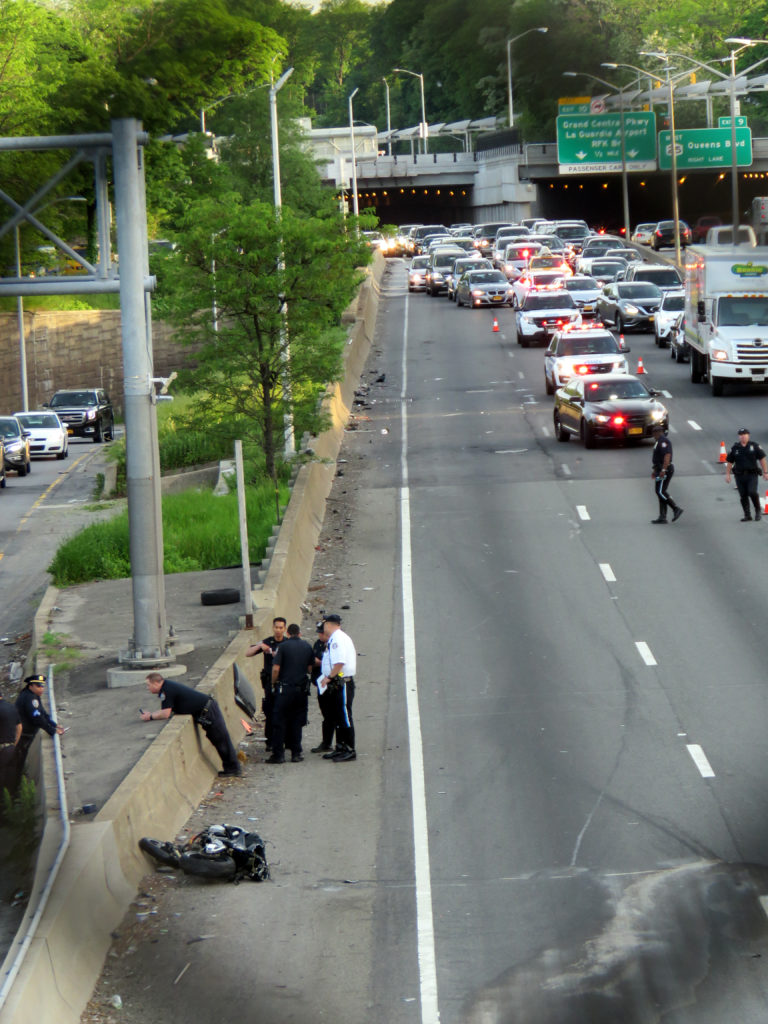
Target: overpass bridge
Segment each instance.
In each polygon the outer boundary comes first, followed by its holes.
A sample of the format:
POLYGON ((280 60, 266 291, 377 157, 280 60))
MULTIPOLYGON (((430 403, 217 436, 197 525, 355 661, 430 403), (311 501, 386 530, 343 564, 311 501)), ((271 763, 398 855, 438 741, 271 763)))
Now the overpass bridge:
MULTIPOLYGON (((617 230, 623 222, 620 173, 560 175, 555 142, 524 144, 504 141, 495 148, 460 152, 393 154, 374 152, 358 154, 356 165, 359 210, 374 209, 383 223, 475 221, 503 219, 518 220, 531 214, 552 217, 581 216, 589 222, 617 230)), ((678 191, 681 218, 692 222, 703 213, 716 213, 730 221, 730 169, 716 169, 678 172, 678 191)), ((671 216, 671 188, 670 171, 629 172, 628 179, 631 222, 654 221, 671 216)), ((748 211, 753 196, 768 195, 768 138, 753 138, 753 164, 739 170, 739 198, 742 211, 748 211)), ((327 181, 349 187, 351 159, 341 160, 321 170, 327 181)), ((483 144, 493 146, 493 137, 484 136, 483 144)))

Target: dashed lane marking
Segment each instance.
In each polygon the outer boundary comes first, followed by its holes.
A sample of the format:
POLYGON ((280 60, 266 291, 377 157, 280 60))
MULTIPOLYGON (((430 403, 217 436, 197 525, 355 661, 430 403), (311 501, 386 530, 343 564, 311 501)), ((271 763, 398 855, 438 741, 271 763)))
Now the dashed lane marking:
POLYGON ((609 563, 599 563, 599 567, 602 574, 606 582, 616 582, 616 578, 614 573, 609 563))
POLYGON ((647 666, 654 666, 658 664, 652 653, 648 645, 645 641, 636 641, 635 645, 642 659, 647 666))
POLYGON ((591 518, 586 506, 582 505, 578 505, 576 508, 577 513, 582 521, 587 521, 591 519, 591 518))
POLYGON ((695 421, 690 419, 687 421, 693 430, 697 431, 701 431, 702 427, 695 421))
POLYGON ((570 468, 567 464, 562 464, 561 467, 562 473, 566 476, 572 476, 570 468))
POLYGON ((686 747, 690 755, 703 778, 711 778, 715 777, 715 773, 712 768, 701 746, 697 744, 687 744, 686 747))

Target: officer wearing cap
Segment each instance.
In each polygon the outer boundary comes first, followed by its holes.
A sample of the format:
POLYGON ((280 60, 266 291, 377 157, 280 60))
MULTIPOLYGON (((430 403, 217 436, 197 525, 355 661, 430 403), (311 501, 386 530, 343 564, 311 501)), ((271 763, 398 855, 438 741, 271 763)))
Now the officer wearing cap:
POLYGON ((324 625, 327 642, 321 665, 322 674, 317 681, 318 693, 330 690, 337 742, 337 750, 323 755, 324 759, 330 759, 336 762, 354 761, 356 757, 354 725, 352 715, 352 707, 355 691, 356 651, 352 640, 341 628, 341 618, 337 613, 325 616, 324 625))
POLYGON ((655 424, 651 431, 656 442, 652 454, 652 478, 654 482, 654 488, 659 504, 659 516, 650 522, 654 524, 667 524, 667 510, 671 508, 673 513, 672 522, 677 521, 683 513, 683 509, 675 503, 668 493, 669 485, 674 474, 674 466, 672 460, 672 445, 661 424, 655 424))
POLYGON ((311 645, 301 638, 299 624, 291 623, 287 628, 287 639, 277 648, 272 663, 272 682, 274 693, 272 743, 273 751, 266 763, 274 764, 285 763, 285 747, 291 750, 293 763, 303 761, 302 746, 302 728, 306 720, 306 697, 309 684, 309 674, 314 664, 314 655, 311 645))
POLYGON ((757 479, 761 467, 764 480, 768 480, 768 465, 765 451, 756 443, 751 441, 749 429, 743 427, 738 430, 739 439, 732 447, 726 458, 726 467, 725 480, 729 485, 732 471, 735 478, 744 514, 741 522, 752 521, 750 500, 754 509, 754 520, 759 521, 761 517, 761 511, 757 488, 757 479))
POLYGON ((25 686, 15 703, 21 720, 22 728, 21 736, 16 748, 17 754, 17 762, 19 769, 23 767, 28 751, 37 733, 41 729, 51 736, 64 733, 65 729, 54 721, 50 717, 42 702, 42 696, 46 678, 42 675, 33 675, 25 678, 25 686))
MULTIPOLYGON (((322 694, 318 691, 318 704, 322 717, 322 739, 319 745, 311 749, 311 753, 327 753, 333 751, 333 742, 335 730, 335 723, 330 691, 326 689, 322 694)), ((313 652, 315 660, 315 664, 311 674, 312 683, 316 684, 318 679, 321 675, 322 658, 327 644, 324 621, 320 620, 316 625, 317 638, 313 646, 313 652)))

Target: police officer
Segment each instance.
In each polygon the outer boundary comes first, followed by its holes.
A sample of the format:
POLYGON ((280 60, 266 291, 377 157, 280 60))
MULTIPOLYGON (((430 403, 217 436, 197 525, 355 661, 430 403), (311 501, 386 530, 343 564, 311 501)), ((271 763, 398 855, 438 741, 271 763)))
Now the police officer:
POLYGON ((652 478, 654 482, 654 488, 659 504, 659 516, 650 522, 657 524, 667 524, 667 511, 670 507, 673 512, 672 522, 677 521, 683 513, 683 509, 675 503, 668 493, 669 485, 674 474, 674 466, 672 460, 672 445, 661 424, 655 424, 651 431, 656 442, 652 454, 652 478))
POLYGON ((306 720, 306 700, 309 683, 309 674, 314 664, 314 654, 311 645, 301 638, 299 625, 293 623, 288 626, 286 640, 279 645, 272 662, 272 684, 275 691, 273 709, 272 742, 273 750, 266 763, 275 764, 285 763, 285 746, 291 750, 293 763, 303 761, 302 746, 302 728, 306 720))
POLYGON ((754 520, 760 521, 761 512, 757 489, 757 479, 761 466, 763 478, 768 481, 768 465, 766 461, 766 454, 758 444, 750 440, 750 431, 743 427, 738 430, 739 439, 732 447, 726 459, 726 469, 725 480, 729 485, 732 471, 735 477, 743 512, 742 522, 751 521, 750 498, 754 509, 754 520))
MULTIPOLYGON (((311 753, 327 753, 333 751, 333 742, 335 730, 335 723, 331 692, 327 688, 323 694, 318 691, 318 704, 322 717, 322 739, 320 744, 312 749, 311 753)), ((321 674, 322 658, 327 645, 324 621, 320 620, 316 626, 317 638, 313 646, 313 651, 315 659, 315 664, 311 674, 312 684, 316 683, 321 674)))
MULTIPOLYGON (((16 791, 18 776, 18 770, 16 748, 21 736, 22 730, 21 718, 15 705, 4 699, 0 693, 0 801, 2 801, 4 789, 11 795, 16 791)), ((0 802, 0 815, 2 815, 2 806, 0 802)))
POLYGON ((264 694, 262 702, 262 710, 265 716, 264 733, 266 742, 265 746, 267 751, 272 751, 272 725, 274 694, 272 683, 272 671, 273 657, 280 644, 285 641, 286 621, 284 617, 278 616, 273 619, 273 634, 260 642, 250 646, 246 653, 246 657, 252 657, 262 653, 264 657, 263 667, 260 673, 260 679, 264 694))
POLYGON ((160 673, 154 672, 146 676, 146 685, 149 692, 160 697, 162 701, 161 710, 154 712, 140 711, 141 721, 168 720, 172 714, 189 715, 202 727, 208 739, 213 745, 222 761, 222 770, 218 771, 219 776, 239 776, 241 772, 236 751, 232 742, 221 710, 215 699, 193 688, 174 680, 166 680, 160 673))
POLYGON ((336 730, 337 750, 323 755, 324 759, 329 759, 338 762, 354 761, 356 757, 354 725, 352 715, 352 706, 355 690, 356 652, 352 640, 341 628, 341 618, 337 613, 325 616, 325 634, 327 638, 327 646, 322 659, 322 674, 317 681, 318 692, 323 693, 328 689, 331 693, 331 702, 336 730))
POLYGON ((17 763, 20 770, 23 766, 29 749, 39 729, 41 729, 51 736, 64 733, 65 729, 54 721, 50 717, 42 702, 42 696, 46 678, 42 675, 34 675, 24 678, 25 686, 16 701, 16 707, 22 723, 22 733, 16 748, 17 756, 17 763))

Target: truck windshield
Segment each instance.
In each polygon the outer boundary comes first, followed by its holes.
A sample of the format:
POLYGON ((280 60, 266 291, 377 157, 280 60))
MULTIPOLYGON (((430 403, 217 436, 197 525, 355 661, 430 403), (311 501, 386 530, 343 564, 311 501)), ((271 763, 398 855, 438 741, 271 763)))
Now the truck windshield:
POLYGON ((768 297, 758 296, 729 296, 720 299, 718 321, 720 326, 735 326, 739 327, 756 326, 768 326, 768 297))

